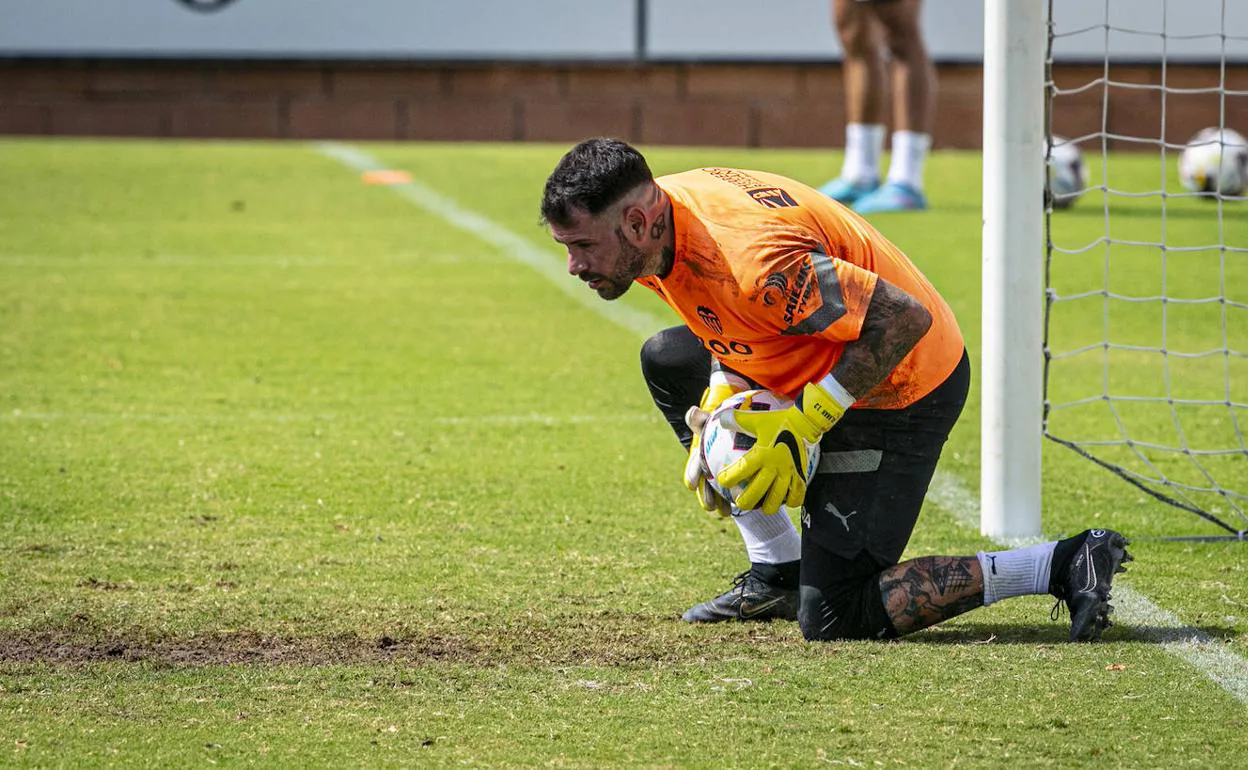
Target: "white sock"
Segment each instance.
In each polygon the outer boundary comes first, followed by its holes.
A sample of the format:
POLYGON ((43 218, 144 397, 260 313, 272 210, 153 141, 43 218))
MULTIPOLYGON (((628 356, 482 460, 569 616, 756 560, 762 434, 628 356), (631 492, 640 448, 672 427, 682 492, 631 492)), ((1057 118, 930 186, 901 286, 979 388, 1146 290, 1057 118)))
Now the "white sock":
POLYGON ((846 139, 845 156, 840 177, 858 182, 877 181, 881 175, 879 170, 886 128, 881 124, 871 124, 849 123, 846 127, 846 139))
POLYGON ((984 592, 984 604, 988 605, 1005 598, 1016 596, 1048 593, 1052 561, 1056 542, 1049 542, 1012 550, 995 552, 978 552, 977 556, 983 572, 984 592))
POLYGON ((801 556, 801 539, 790 518, 783 510, 775 515, 768 515, 759 510, 744 511, 738 514, 735 505, 733 511, 733 518, 741 531, 751 563, 778 564, 800 560, 801 556))
POLYGON ((889 182, 903 182, 919 190, 923 189, 923 169, 930 145, 930 134, 909 131, 895 131, 892 135, 892 154, 888 176, 889 182))

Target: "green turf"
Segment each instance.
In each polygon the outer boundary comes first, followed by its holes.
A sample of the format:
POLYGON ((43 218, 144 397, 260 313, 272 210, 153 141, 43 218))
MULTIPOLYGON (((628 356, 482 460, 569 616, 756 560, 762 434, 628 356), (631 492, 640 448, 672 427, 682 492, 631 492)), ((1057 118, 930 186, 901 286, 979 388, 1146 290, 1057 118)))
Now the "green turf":
MULTIPOLYGON (((744 562, 736 527, 698 513, 678 480, 682 452, 651 406, 636 365, 641 338, 567 295, 532 269, 303 144, 4 141, 0 155, 0 509, 0 762, 44 766, 177 766, 213 762, 277 765, 868 766, 1236 766, 1242 754, 1245 705, 1135 628, 1113 627, 1100 646, 1069 646, 1044 597, 1013 599, 896 643, 805 644, 793 625, 693 627, 678 622, 679 611, 721 589, 744 562)), ((565 147, 531 145, 360 145, 449 198, 561 258, 536 222, 541 182, 565 147)), ((980 228, 978 156, 937 152, 930 161, 931 186, 932 211, 876 219, 948 296, 978 357, 980 228)), ((1245 546, 1141 541, 1127 584, 1244 658, 1245 546)), ((1142 538, 1214 531, 1192 515, 1163 506, 1051 442, 1045 446, 1045 528, 1053 535, 1106 525, 1142 538)), ((710 163, 769 169, 818 184, 836 168, 831 153, 655 148, 649 154, 658 174, 710 163)), ((989 545, 955 512, 928 505, 909 554, 969 553, 989 545)), ((940 469, 974 493, 979 463, 978 386, 940 469)), ((1102 203, 1094 194, 1054 219, 1055 241, 1070 247, 1105 233, 1102 203)), ((1164 237, 1183 246, 1209 242, 1211 209, 1198 201, 1172 201, 1164 237)), ((1102 309, 1068 302, 1056 323, 1063 340, 1100 339, 1102 309)), ((1145 241, 1163 233, 1147 202, 1115 205, 1110 221, 1145 241)), ((1149 291, 1160 257, 1141 248, 1143 267, 1110 272, 1115 292, 1149 291)), ((1114 159, 1115 187, 1157 184, 1156 160, 1114 159)), ((1063 384, 1073 396, 1101 387, 1100 368, 1071 359, 1063 384)), ((1065 259, 1063 289, 1093 282, 1104 258, 1065 259)), ((671 315, 648 294, 633 290, 621 302, 662 322, 671 315)), ((1123 387, 1156 388, 1151 362, 1129 363, 1123 387)), ((1091 434, 1105 424, 1101 412, 1069 409, 1072 429, 1091 434)), ((1210 320, 1198 311, 1172 325, 1193 346, 1210 320)), ((1183 383, 1204 394, 1221 374, 1192 366, 1183 383)), ((1224 241, 1248 230, 1244 208, 1226 210, 1224 241)), ((1193 271, 1166 270, 1174 290, 1203 292, 1193 271)), ((1120 341, 1155 339, 1124 316, 1120 341)), ((1248 489, 1243 460, 1225 471, 1241 491, 1248 489)), ((1236 288, 1246 275, 1238 262, 1228 270, 1236 288)))

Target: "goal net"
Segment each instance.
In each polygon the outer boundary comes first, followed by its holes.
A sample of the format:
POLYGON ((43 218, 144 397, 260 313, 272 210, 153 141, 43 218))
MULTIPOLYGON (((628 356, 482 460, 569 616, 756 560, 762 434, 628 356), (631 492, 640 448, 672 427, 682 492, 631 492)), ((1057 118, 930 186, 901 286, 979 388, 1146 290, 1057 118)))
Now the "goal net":
POLYGON ((1229 128, 1248 135, 1248 3, 1241 0, 1049 0, 1046 91, 1048 135, 1078 146, 1088 174, 1080 196, 1069 209, 1046 208, 1043 434, 1162 501, 1201 517, 1200 537, 1245 538, 1248 517, 1248 193, 1213 195, 1191 192, 1181 185, 1177 157, 1193 136, 1206 127, 1229 128))

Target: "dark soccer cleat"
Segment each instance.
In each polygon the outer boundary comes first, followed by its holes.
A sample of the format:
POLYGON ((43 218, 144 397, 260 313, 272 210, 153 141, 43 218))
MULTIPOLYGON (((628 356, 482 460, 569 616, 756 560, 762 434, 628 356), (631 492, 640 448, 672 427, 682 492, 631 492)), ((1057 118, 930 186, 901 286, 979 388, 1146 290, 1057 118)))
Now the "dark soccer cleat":
POLYGON ((1060 600, 1054 608, 1055 614, 1062 601, 1066 602, 1071 618, 1070 641, 1094 641, 1100 638, 1102 631, 1112 625, 1108 616, 1113 609, 1109 602, 1113 576, 1127 571, 1122 565, 1133 560, 1126 550, 1129 541, 1120 534, 1112 530, 1092 529, 1070 539, 1084 538, 1066 564, 1053 575, 1050 584, 1050 592, 1060 600))
POLYGON ((784 589, 765 582, 750 569, 734 577, 733 585, 727 592, 715 598, 697 605, 685 612, 681 619, 691 623, 705 623, 738 620, 744 621, 797 620, 798 591, 794 589, 784 589))

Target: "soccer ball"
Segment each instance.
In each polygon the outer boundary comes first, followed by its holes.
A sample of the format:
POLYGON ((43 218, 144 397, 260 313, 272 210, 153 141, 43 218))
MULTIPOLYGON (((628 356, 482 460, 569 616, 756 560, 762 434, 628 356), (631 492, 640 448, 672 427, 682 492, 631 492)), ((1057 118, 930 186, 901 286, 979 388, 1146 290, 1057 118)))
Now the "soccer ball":
MULTIPOLYGON (((756 439, 747 433, 735 430, 731 412, 736 409, 767 411, 789 408, 794 402, 766 390, 750 390, 735 394, 723 402, 709 417, 703 429, 700 445, 702 466, 716 491, 731 502, 735 502, 736 496, 744 490, 744 484, 726 489, 713 479, 720 471, 744 455, 755 443, 756 439)), ((819 445, 807 443, 808 456, 807 479, 811 478, 819 464, 819 445)))
POLYGON ((1210 127, 1202 130, 1193 136, 1181 153, 1178 160, 1179 177, 1183 187, 1192 192, 1226 196, 1242 195, 1248 182, 1248 140, 1232 129, 1210 127))
POLYGON ((1054 135, 1049 138, 1049 151, 1047 155, 1048 173, 1048 185, 1046 189, 1046 199, 1054 209, 1066 209, 1075 203, 1087 187, 1090 172, 1083 161, 1082 153, 1078 145, 1061 136, 1054 135))

